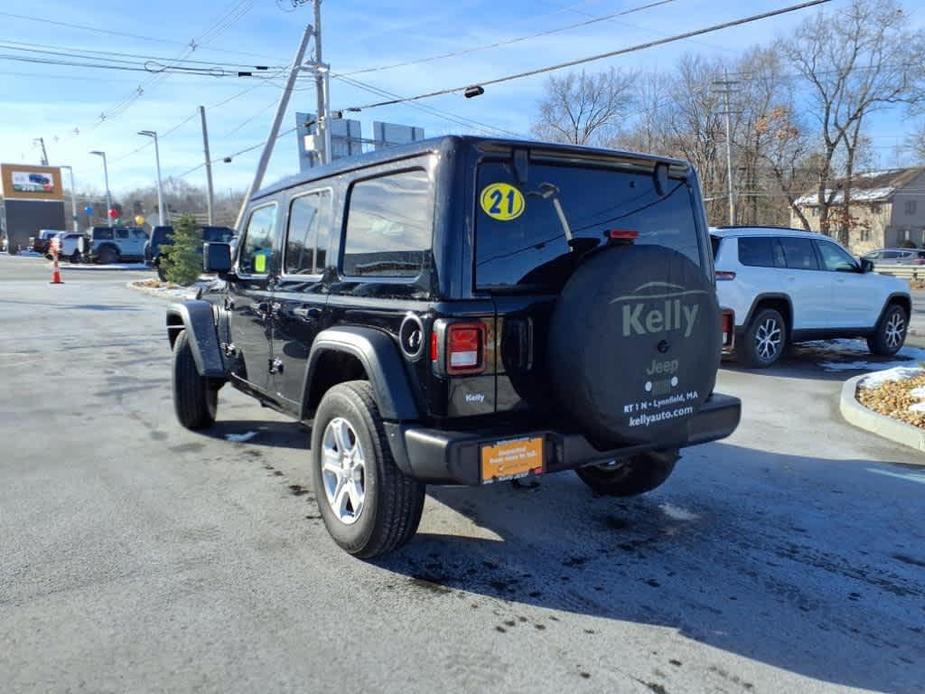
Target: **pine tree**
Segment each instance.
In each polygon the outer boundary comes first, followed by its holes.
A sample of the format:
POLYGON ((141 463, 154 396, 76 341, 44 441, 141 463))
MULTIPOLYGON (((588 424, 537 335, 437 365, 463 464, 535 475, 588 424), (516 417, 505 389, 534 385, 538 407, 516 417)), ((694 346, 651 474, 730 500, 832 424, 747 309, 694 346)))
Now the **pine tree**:
POLYGON ((185 286, 189 285, 196 281, 202 272, 202 245, 203 241, 202 230, 197 224, 195 218, 189 214, 185 214, 174 224, 173 237, 173 245, 165 248, 161 261, 164 265, 167 280, 185 286))

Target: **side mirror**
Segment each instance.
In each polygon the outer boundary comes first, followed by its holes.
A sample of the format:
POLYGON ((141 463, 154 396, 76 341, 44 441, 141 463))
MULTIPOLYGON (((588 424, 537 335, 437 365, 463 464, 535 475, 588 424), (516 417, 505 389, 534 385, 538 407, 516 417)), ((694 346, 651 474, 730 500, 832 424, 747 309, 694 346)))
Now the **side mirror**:
POLYGON ((207 273, 215 273, 222 276, 228 273, 232 266, 231 251, 230 244, 217 242, 207 242, 203 244, 203 270, 207 273))
POLYGON ((861 273, 866 273, 873 272, 875 268, 873 261, 863 258, 860 259, 860 263, 861 273))

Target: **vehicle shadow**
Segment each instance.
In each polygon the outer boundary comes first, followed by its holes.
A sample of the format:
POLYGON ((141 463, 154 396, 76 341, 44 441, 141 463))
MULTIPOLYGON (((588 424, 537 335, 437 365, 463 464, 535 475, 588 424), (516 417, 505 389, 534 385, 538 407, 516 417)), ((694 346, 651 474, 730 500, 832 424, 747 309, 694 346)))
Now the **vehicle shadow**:
POLYGON ((429 531, 426 515, 419 534, 403 551, 376 561, 378 566, 405 577, 411 585, 437 593, 469 595, 472 610, 488 603, 497 617, 496 630, 569 628, 566 614, 554 625, 531 607, 675 629, 683 637, 779 668, 838 685, 891 691, 921 685, 925 632, 921 621, 925 606, 925 508, 920 497, 925 475, 881 463, 780 455, 724 444, 712 444, 691 449, 668 484, 649 495, 632 499, 595 498, 573 474, 550 476, 535 491, 501 484, 479 490, 430 488, 431 498, 462 516, 449 525, 441 512, 437 528, 429 531))
POLYGON ((213 426, 200 432, 204 436, 215 439, 228 441, 234 443, 245 443, 249 446, 258 446, 308 451, 310 444, 310 432, 303 426, 287 421, 257 420, 226 420, 218 419, 213 426))
POLYGON ((843 382, 860 374, 900 364, 914 366, 925 358, 925 349, 909 345, 892 357, 877 356, 869 353, 863 340, 838 340, 831 343, 819 342, 804 343, 790 346, 778 362, 766 369, 745 369, 733 358, 724 358, 720 368, 729 371, 756 375, 843 382))

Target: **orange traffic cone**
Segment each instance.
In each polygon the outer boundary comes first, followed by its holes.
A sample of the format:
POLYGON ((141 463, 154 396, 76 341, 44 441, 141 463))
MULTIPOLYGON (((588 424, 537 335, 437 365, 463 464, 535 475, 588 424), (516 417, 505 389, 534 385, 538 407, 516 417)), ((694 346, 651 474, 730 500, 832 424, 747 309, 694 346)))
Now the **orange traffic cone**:
POLYGON ((51 284, 63 284, 59 263, 56 257, 53 263, 53 271, 52 275, 51 284))

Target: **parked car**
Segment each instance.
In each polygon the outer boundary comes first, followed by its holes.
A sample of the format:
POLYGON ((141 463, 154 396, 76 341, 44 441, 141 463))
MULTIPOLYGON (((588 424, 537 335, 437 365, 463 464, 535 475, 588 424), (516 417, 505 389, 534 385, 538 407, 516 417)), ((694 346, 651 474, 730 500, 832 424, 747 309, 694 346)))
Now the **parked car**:
POLYGON ((322 518, 331 536, 346 551, 365 558, 388 552, 413 537, 421 516, 426 484, 482 485, 571 469, 598 495, 640 495, 666 482, 683 447, 727 437, 739 423, 740 401, 714 391, 721 350, 720 318, 698 177, 689 163, 672 159, 557 144, 447 136, 350 158, 303 173, 253 195, 235 255, 225 243, 205 243, 204 269, 218 274, 198 299, 168 307, 167 335, 173 350, 173 393, 177 420, 188 429, 205 429, 215 422, 219 390, 225 383, 298 420, 313 421, 310 469, 322 518))
POLYGON ((43 255, 48 254, 49 244, 52 238, 62 232, 62 230, 50 229, 41 229, 33 241, 33 250, 43 255))
POLYGON ((887 265, 892 264, 915 265, 925 265, 925 250, 895 248, 897 249, 882 249, 865 254, 863 258, 877 264, 887 265))
MULTIPOLYGON (((59 241, 59 258, 67 259, 73 263, 79 263, 82 258, 80 247, 80 239, 85 239, 85 248, 89 248, 89 241, 87 235, 77 232, 60 232, 54 236, 59 241)), ((50 249, 46 255, 51 259, 50 249)))
POLYGON ((788 344, 815 339, 846 338, 866 338, 870 352, 881 355, 894 355, 904 344, 911 308, 911 300, 907 285, 900 279, 871 272, 874 265, 867 259, 858 260, 832 239, 805 231, 776 228, 714 228, 712 235, 719 303, 735 311, 736 355, 746 366, 757 368, 766 367, 778 360, 788 344))
MULTIPOLYGON (((145 261, 156 267, 158 276, 162 281, 166 279, 165 271, 161 266, 161 258, 164 248, 173 245, 173 226, 158 226, 153 229, 150 241, 145 252, 145 261)), ((233 249, 236 241, 236 233, 233 229, 223 226, 206 226, 200 227, 203 242, 215 242, 230 243, 233 249)))
POLYGON ((148 242, 148 237, 143 229, 135 227, 105 227, 95 226, 89 232, 89 260, 103 264, 110 264, 120 262, 144 262, 145 248, 148 242))

